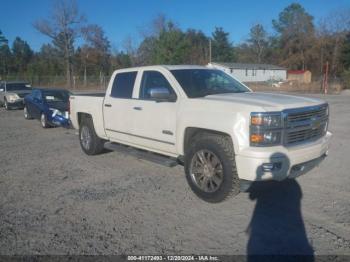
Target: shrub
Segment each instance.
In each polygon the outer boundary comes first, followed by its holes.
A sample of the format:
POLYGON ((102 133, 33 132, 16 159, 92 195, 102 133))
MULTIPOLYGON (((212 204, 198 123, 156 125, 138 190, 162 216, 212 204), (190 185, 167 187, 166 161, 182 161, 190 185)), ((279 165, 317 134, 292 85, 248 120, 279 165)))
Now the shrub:
POLYGON ((350 89, 350 69, 348 69, 344 71, 341 76, 342 80, 344 90, 345 89, 350 89))

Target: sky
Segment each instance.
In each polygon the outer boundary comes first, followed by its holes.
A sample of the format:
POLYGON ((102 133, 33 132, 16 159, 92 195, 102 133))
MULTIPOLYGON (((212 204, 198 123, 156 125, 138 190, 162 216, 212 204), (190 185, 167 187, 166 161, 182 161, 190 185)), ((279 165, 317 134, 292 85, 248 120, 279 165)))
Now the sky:
MULTIPOLYGON (((297 1, 281 0, 243 0, 239 1, 234 0, 124 0, 77 0, 79 10, 87 17, 87 22, 100 25, 104 30, 111 43, 113 49, 122 50, 125 39, 129 37, 135 40, 135 44, 141 39, 140 31, 146 30, 152 20, 159 14, 163 14, 168 18, 174 21, 182 29, 192 28, 202 30, 208 37, 218 25, 230 34, 230 40, 235 44, 245 41, 248 37, 250 27, 259 22, 266 28, 268 32, 273 33, 271 21, 277 18, 279 13, 287 6, 293 2, 298 2, 315 18, 315 22, 324 17, 332 11, 345 8, 350 8, 350 0, 301 0, 297 1)), ((0 0, 0 29, 11 44, 17 35, 29 43, 32 48, 36 51, 40 50, 41 45, 52 41, 40 33, 33 27, 33 22, 41 18, 49 18, 53 4, 53 0, 0 0)))

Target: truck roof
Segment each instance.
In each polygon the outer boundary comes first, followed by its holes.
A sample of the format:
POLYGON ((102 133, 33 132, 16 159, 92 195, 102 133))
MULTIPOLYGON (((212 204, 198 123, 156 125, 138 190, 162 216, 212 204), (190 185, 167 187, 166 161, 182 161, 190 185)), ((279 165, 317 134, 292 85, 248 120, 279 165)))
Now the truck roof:
POLYGON ((169 70, 173 70, 186 69, 208 69, 207 67, 198 65, 164 65, 163 67, 169 70))
POLYGON ((151 70, 163 68, 164 69, 171 70, 190 69, 208 69, 207 67, 198 65, 153 65, 149 66, 134 67, 128 68, 115 70, 118 71, 129 71, 134 70, 147 69, 151 70))

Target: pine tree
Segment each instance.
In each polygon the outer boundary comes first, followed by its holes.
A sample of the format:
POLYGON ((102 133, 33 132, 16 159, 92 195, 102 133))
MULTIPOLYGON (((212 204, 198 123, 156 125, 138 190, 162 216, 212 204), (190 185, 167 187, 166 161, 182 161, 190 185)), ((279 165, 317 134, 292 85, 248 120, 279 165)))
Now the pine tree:
POLYGON ((232 44, 229 40, 229 33, 224 31, 222 27, 216 27, 215 30, 212 35, 212 61, 221 62, 232 62, 235 60, 235 56, 234 51, 232 44))

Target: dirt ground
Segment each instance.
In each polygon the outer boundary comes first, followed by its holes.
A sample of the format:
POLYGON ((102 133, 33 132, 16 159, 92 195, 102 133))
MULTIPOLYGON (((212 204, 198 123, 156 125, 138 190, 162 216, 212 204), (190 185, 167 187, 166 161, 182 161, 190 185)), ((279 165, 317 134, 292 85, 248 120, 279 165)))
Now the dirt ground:
POLYGON ((182 167, 168 168, 114 152, 91 157, 83 154, 80 148, 76 131, 59 128, 42 129, 38 121, 24 119, 21 111, 7 112, 0 108, 0 255, 45 254, 210 254, 214 255, 267 253, 272 254, 323 254, 350 255, 350 110, 350 96, 328 95, 324 98, 330 103, 331 117, 330 129, 334 135, 329 155, 319 166, 300 178, 279 183, 266 183, 257 186, 249 193, 243 193, 220 204, 209 204, 200 200, 191 192, 185 179, 182 167))

